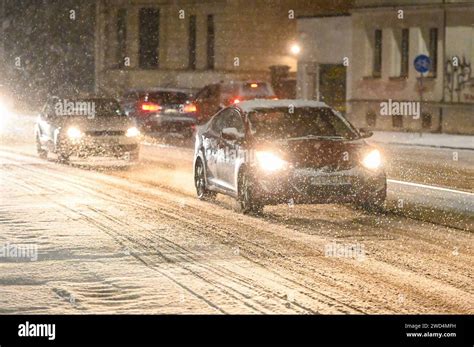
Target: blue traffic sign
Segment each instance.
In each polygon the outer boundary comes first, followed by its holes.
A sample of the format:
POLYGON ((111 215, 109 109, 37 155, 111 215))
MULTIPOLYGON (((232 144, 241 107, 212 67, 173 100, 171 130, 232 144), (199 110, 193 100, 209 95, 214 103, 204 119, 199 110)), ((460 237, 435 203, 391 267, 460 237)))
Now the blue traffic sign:
POLYGON ((416 70, 417 71, 421 73, 425 73, 429 71, 431 67, 431 60, 428 56, 421 54, 416 57, 414 61, 414 66, 416 70))

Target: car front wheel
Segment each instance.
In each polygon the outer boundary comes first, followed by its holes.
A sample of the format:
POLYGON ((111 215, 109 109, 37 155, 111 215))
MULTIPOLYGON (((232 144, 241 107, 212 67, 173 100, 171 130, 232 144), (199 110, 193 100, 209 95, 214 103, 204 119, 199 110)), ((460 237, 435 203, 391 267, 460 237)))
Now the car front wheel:
POLYGON ((39 136, 36 136, 36 147, 38 156, 42 159, 46 159, 48 155, 48 151, 42 148, 42 146, 40 141, 39 136))
POLYGON ((263 211, 264 204, 255 197, 255 185, 254 181, 250 175, 244 170, 239 176, 238 193, 238 201, 240 209, 243 214, 247 214, 251 213, 258 214, 262 213, 263 211))
POLYGON ((61 162, 65 163, 69 162, 70 155, 68 154, 70 153, 63 152, 59 152, 58 155, 58 161, 61 162))
POLYGON ((206 185, 205 172, 205 168, 203 163, 201 159, 198 159, 196 163, 195 172, 195 184, 197 195, 200 200, 214 200, 217 194, 216 193, 209 190, 208 189, 206 185))

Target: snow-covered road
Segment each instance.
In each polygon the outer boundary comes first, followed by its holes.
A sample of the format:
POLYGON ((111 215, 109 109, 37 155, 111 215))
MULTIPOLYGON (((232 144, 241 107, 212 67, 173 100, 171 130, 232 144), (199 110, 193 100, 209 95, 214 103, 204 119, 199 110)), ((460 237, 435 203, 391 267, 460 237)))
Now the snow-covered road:
POLYGON ((176 158, 170 164, 147 162, 136 167, 105 171, 92 165, 64 165, 7 150, 0 150, 0 247, 35 245, 38 257, 0 256, 0 313, 351 313, 474 313, 474 285, 472 269, 474 265, 473 234, 392 214, 376 215, 340 205, 291 206, 283 205, 267 208, 263 217, 244 216, 234 211, 235 205, 231 199, 221 198, 215 203, 200 202, 194 196, 190 170, 176 158))

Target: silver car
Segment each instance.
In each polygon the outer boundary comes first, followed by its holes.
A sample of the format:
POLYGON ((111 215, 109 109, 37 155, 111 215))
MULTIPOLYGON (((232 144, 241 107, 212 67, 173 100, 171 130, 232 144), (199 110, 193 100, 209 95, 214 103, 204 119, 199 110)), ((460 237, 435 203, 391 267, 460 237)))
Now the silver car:
POLYGON ((125 115, 115 99, 101 98, 65 99, 54 98, 45 104, 37 120, 35 127, 35 136, 38 155, 42 158, 47 158, 49 152, 57 154, 58 158, 63 161, 67 161, 72 156, 83 158, 91 156, 110 156, 131 161, 139 160, 139 137, 140 133, 133 120, 125 115))
POLYGON ((304 100, 254 100, 242 102, 226 108, 217 113, 207 124, 198 129, 195 143, 194 176, 197 194, 200 199, 212 199, 219 193, 236 197, 243 213, 261 212, 264 206, 282 203, 354 203, 371 210, 377 210, 383 207, 386 196, 386 177, 381 152, 364 141, 371 135, 370 131, 358 130, 343 117, 324 103, 304 100))

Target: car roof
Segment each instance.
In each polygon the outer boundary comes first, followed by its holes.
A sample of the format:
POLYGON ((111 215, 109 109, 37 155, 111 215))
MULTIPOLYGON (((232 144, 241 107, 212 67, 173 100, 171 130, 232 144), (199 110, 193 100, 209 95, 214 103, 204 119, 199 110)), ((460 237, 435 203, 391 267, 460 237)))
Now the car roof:
POLYGON ((188 89, 182 88, 172 88, 158 87, 155 87, 151 88, 147 88, 131 89, 126 91, 125 93, 130 93, 134 92, 139 93, 147 93, 164 92, 168 92, 179 93, 188 94, 192 93, 196 90, 195 89, 187 88, 188 89))
POLYGON ((255 83, 259 84, 266 83, 264 84, 269 84, 269 82, 268 81, 260 80, 233 80, 231 81, 223 81, 216 84, 227 85, 238 85, 255 83))
POLYGON ((48 98, 46 102, 47 103, 55 103, 58 101, 78 102, 85 101, 93 101, 91 100, 101 101, 101 100, 118 102, 119 101, 115 98, 111 96, 107 96, 90 94, 90 95, 85 94, 83 95, 76 95, 63 97, 55 95, 48 98))
POLYGON ((245 112, 250 112, 258 109, 265 108, 286 108, 292 106, 296 108, 307 107, 330 108, 327 104, 318 101, 298 99, 282 99, 278 100, 258 99, 252 99, 254 100, 243 101, 235 105, 234 106, 240 109, 245 112))

